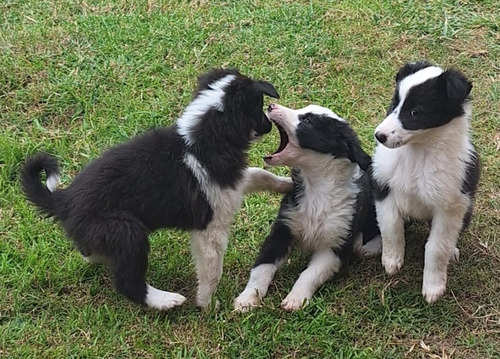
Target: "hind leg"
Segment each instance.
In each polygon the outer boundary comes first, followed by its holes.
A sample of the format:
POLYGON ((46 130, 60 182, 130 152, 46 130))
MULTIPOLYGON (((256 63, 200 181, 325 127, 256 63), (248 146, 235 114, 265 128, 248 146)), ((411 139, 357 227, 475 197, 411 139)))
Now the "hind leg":
POLYGON ((380 235, 375 236, 363 245, 362 233, 360 238, 359 236, 354 245, 354 252, 358 257, 363 258, 369 258, 377 256, 381 254, 382 250, 382 240, 380 235))
POLYGON ((100 248, 105 252, 107 258, 113 274, 114 284, 117 291, 124 295, 133 302, 140 304, 144 304, 151 308, 162 310, 166 310, 176 306, 180 305, 185 301, 185 297, 178 294, 159 290, 146 283, 146 273, 148 264, 149 244, 148 238, 142 225, 129 216, 121 215, 119 219, 106 220, 99 228, 99 232, 103 240, 100 244, 100 248))

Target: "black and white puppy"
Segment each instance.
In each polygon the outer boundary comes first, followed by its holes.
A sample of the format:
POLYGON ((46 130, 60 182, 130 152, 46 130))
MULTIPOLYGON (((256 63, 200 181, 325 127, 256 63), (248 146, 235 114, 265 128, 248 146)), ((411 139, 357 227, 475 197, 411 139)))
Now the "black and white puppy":
POLYGON ((442 296, 446 288, 448 262, 453 258, 458 259, 457 242, 460 232, 468 226, 471 220, 474 198, 480 174, 479 158, 469 137, 469 124, 471 109, 469 96, 472 86, 462 73, 454 70, 446 70, 425 61, 405 64, 397 73, 395 93, 385 119, 375 130, 375 136, 378 142, 373 160, 373 174, 377 215, 382 237, 382 263, 387 273, 396 274, 403 265, 405 245, 404 221, 411 218, 431 221, 431 228, 425 249, 425 258, 422 293, 428 303, 433 303, 442 296))
POLYGON ((235 70, 215 69, 200 78, 192 101, 174 126, 155 129, 108 150, 84 168, 67 188, 58 190, 59 170, 56 160, 47 154, 38 154, 27 160, 22 170, 22 185, 28 199, 40 208, 44 213, 57 219, 87 261, 107 263, 112 271, 116 289, 131 301, 161 310, 165 310, 183 303, 186 299, 182 295, 156 289, 145 282, 149 248, 148 233, 160 228, 176 228, 190 231, 193 254, 196 262, 198 281, 196 304, 202 308, 208 305, 222 275, 223 258, 233 218, 241 203, 243 194, 263 189, 285 192, 292 188, 291 179, 276 176, 260 168, 247 168, 246 153, 252 141, 271 130, 271 123, 263 112, 263 94, 278 98, 275 88, 268 82, 252 80, 235 70), (43 169, 47 174, 47 187, 41 184, 40 173, 43 169))
POLYGON ((269 236, 265 240, 250 275, 249 281, 245 289, 235 300, 235 309, 244 311, 259 305, 260 299, 264 297, 277 270, 285 261, 294 243, 312 255, 308 268, 304 270, 281 305, 286 311, 295 311, 305 305, 319 287, 340 270, 343 261, 352 249, 354 242, 359 238, 365 243, 378 234, 374 209, 367 170, 370 164, 371 159, 362 149, 356 135, 347 122, 328 109, 315 105, 311 105, 299 110, 293 110, 273 103, 268 110, 268 116, 278 127, 281 139, 277 152, 264 158, 268 165, 286 165, 294 167, 292 171, 294 189, 283 197, 280 209, 269 236))

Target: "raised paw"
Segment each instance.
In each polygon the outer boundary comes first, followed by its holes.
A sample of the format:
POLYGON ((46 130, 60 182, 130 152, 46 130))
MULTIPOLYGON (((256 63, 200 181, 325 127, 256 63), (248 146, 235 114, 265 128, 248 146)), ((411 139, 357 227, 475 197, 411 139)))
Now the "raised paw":
POLYGON ((292 294, 294 293, 289 293, 286 298, 282 301, 281 305, 282 309, 287 310, 285 311, 291 312, 296 311, 303 308, 309 303, 309 299, 306 297, 302 295, 292 294))
POLYGON ((234 310, 240 312, 247 312, 255 308, 260 306, 261 300, 258 295, 257 291, 251 291, 247 292, 243 292, 235 299, 234 304, 234 310))
POLYGON ((279 193, 287 193, 293 190, 293 182, 291 178, 289 177, 278 177, 278 181, 277 181, 275 190, 279 193))
POLYGON ((173 308, 173 307, 182 305, 185 302, 186 298, 180 294, 159 290, 155 288, 148 285, 147 293, 145 303, 148 307, 160 310, 167 310, 173 308))

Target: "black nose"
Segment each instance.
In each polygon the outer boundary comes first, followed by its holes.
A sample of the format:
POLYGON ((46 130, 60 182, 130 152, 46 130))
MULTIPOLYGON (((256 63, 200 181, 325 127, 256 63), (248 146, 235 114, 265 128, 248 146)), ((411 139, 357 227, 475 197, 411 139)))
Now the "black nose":
POLYGON ((272 103, 273 104, 270 104, 268 108, 268 112, 272 112, 272 111, 276 106, 276 105, 272 103))
POLYGON ((378 141, 383 144, 384 143, 387 141, 387 136, 379 131, 375 133, 375 136, 378 141))

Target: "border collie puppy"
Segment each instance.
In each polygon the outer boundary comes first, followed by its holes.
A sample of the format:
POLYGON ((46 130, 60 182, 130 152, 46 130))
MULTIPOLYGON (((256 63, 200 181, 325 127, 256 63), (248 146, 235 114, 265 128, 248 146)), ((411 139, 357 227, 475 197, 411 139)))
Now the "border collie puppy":
POLYGON ((378 142, 373 160, 373 182, 377 216, 382 238, 382 263, 387 273, 394 275, 403 266, 405 245, 404 221, 411 218, 431 221, 431 228, 425 249, 425 258, 422 293, 428 303, 433 303, 445 293, 447 278, 447 267, 450 259, 459 257, 456 245, 460 232, 467 228, 471 220, 474 198, 480 174, 479 158, 469 137, 469 123, 471 112, 469 97, 472 86, 463 74, 455 70, 444 70, 425 61, 405 64, 396 75, 396 89, 385 119, 375 130, 375 136, 378 142))
POLYGON ((255 81, 233 69, 215 69, 200 78, 192 101, 174 126, 154 129, 108 150, 84 168, 66 189, 56 189, 59 183, 59 170, 56 160, 47 154, 38 154, 27 160, 22 169, 21 182, 27 198, 49 216, 53 216, 61 223, 69 237, 87 261, 106 263, 111 267, 116 289, 131 301, 161 310, 165 310, 182 304, 186 299, 182 295, 156 289, 145 282, 149 248, 148 233, 160 228, 176 228, 190 231, 192 250, 196 262, 198 281, 196 304, 202 308, 208 305, 222 275, 223 258, 233 218, 241 203, 243 194, 263 189, 285 192, 293 187, 290 179, 276 176, 259 168, 247 168, 246 153, 252 141, 271 130, 271 123, 262 111, 264 94, 277 98, 279 94, 269 82, 255 81), (40 174, 44 170, 47 177, 47 187, 41 184, 40 174))
POLYGON ((256 307, 267 293, 270 283, 278 268, 284 263, 294 243, 312 255, 308 268, 302 272, 290 292, 280 305, 287 311, 295 311, 305 305, 319 287, 340 270, 343 261, 353 248, 354 241, 359 238, 363 242, 367 242, 378 234, 374 208, 367 169, 372 159, 361 149, 358 138, 347 122, 328 109, 315 105, 311 105, 299 110, 294 110, 271 103, 268 110, 268 116, 278 127, 281 139, 278 151, 264 158, 267 164, 293 166, 292 177, 294 184, 293 190, 284 196, 278 216, 274 223, 270 234, 265 240, 250 275, 249 283, 235 301, 235 309, 243 311, 256 307))

